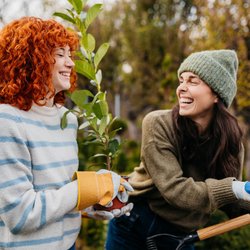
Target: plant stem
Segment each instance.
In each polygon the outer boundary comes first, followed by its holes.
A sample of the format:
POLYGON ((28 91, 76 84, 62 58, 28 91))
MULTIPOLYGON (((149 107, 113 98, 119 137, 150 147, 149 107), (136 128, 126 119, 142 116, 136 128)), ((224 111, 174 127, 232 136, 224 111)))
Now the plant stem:
POLYGON ((107 169, 110 170, 111 170, 111 158, 108 154, 107 156, 107 169))

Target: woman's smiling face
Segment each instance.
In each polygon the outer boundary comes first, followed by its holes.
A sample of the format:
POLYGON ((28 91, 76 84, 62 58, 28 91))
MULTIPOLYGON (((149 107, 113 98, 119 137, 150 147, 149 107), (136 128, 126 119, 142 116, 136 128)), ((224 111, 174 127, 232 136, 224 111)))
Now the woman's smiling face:
POLYGON ((74 66, 74 63, 71 58, 71 53, 69 45, 64 47, 59 47, 54 49, 53 54, 55 62, 52 72, 52 81, 55 89, 55 93, 57 93, 63 90, 65 90, 69 89, 71 85, 70 83, 70 79, 71 71, 74 66))
POLYGON ((218 102, 218 97, 207 84, 198 77, 198 76, 191 72, 183 72, 179 78, 179 85, 176 90, 176 92, 179 102, 179 113, 181 116, 185 116, 200 124, 208 124, 212 118, 214 105, 218 102))

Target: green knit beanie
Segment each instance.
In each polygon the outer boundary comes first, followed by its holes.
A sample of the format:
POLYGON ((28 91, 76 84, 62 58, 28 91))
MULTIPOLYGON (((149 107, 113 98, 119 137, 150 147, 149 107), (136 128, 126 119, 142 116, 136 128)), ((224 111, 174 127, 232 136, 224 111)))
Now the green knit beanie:
POLYGON ((206 51, 196 52, 187 57, 180 66, 178 70, 178 76, 184 72, 191 72, 197 75, 213 89, 213 91, 217 93, 227 107, 230 106, 236 94, 237 88, 236 81, 238 66, 238 60, 236 52, 232 50, 212 50, 206 51))

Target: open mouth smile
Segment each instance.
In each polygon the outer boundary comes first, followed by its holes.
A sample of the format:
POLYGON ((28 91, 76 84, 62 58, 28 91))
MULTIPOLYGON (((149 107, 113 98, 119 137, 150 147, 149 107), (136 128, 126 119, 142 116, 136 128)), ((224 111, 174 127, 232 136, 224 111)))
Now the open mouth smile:
POLYGON ((182 104, 189 104, 193 103, 193 99, 188 97, 182 97, 179 99, 179 103, 182 104))
POLYGON ((69 72, 61 71, 63 72, 59 72, 59 74, 65 77, 69 78, 71 73, 69 72))

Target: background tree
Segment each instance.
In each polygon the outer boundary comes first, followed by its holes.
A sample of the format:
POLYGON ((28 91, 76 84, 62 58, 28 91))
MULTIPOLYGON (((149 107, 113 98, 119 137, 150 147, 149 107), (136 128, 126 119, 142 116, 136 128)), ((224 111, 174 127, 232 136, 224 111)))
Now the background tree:
POLYGON ((191 35, 193 42, 189 50, 216 49, 220 49, 224 48, 236 50, 239 58, 238 85, 238 90, 236 98, 232 106, 232 110, 240 119, 243 118, 242 125, 241 125, 244 130, 245 144, 246 151, 245 170, 246 178, 250 179, 250 156, 249 152, 250 146, 250 84, 249 86, 250 78, 250 2, 243 0, 236 0, 224 1, 220 0, 212 1, 196 1, 197 7, 197 15, 199 15, 200 22, 193 28, 191 35))
MULTIPOLYGON (((171 107, 175 101, 175 89, 177 81, 176 71, 189 43, 189 35, 190 23, 197 21, 192 18, 193 5, 192 1, 150 0, 130 1, 120 0, 109 10, 103 13, 97 25, 92 27, 100 41, 110 41, 111 46, 108 54, 102 64, 103 69, 108 79, 104 80, 110 84, 106 87, 112 89, 111 93, 118 93, 121 97, 121 113, 122 117, 139 126, 142 117, 152 109, 171 107)), ((108 98, 114 104, 114 94, 108 98)), ((136 140, 140 140, 139 136, 136 140)))

